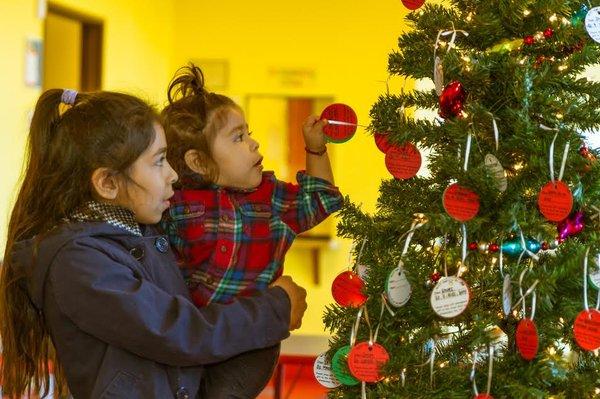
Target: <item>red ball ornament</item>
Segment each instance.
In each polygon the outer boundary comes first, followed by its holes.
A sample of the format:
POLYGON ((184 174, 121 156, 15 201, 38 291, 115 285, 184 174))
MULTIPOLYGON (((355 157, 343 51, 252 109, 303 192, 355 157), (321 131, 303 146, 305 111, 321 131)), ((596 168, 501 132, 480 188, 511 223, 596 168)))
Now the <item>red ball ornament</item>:
POLYGON ((364 291, 364 282, 358 275, 350 271, 346 271, 338 275, 334 280, 332 284, 332 293, 333 297, 338 304, 345 307, 359 307, 363 305, 368 298, 364 291))
POLYGON ((463 110, 466 93, 461 83, 457 81, 453 81, 444 88, 439 98, 439 104, 440 108, 439 115, 444 118, 456 117, 461 115, 463 110))
POLYGON ((548 250, 550 246, 549 245, 548 243, 544 241, 545 242, 542 242, 541 246, 542 250, 548 250))
POLYGON ((440 280, 441 276, 442 275, 438 272, 435 272, 430 275, 430 280, 435 283, 440 280))
POLYGON ((523 40, 524 44, 529 46, 534 44, 535 43, 535 39, 534 36, 530 35, 526 35, 523 40))
POLYGON ((401 0, 403 5, 407 8, 411 10, 415 10, 419 8, 424 4, 425 0, 401 0))
POLYGON ((543 34, 546 39, 550 39, 554 34, 554 30, 550 27, 549 27, 544 30, 543 34))
POLYGON ((490 243, 488 249, 489 251, 494 253, 499 251, 499 245, 495 243, 490 243))
POLYGON ((474 251, 478 249, 478 243, 476 242, 470 242, 468 245, 468 249, 472 251, 474 251))

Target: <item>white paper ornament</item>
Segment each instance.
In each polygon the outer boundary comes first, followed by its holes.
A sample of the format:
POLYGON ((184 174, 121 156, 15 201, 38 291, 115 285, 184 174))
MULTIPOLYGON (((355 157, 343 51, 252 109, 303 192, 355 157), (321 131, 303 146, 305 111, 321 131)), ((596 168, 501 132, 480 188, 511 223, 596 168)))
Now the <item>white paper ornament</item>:
POLYGON ((341 385, 333 373, 331 368, 331 364, 327 356, 326 352, 319 355, 315 361, 313 368, 313 372, 316 379, 320 384, 329 389, 335 388, 341 385))
POLYGON ((600 43, 600 7, 595 7, 590 9, 586 15, 585 20, 585 26, 586 30, 591 38, 596 42, 600 43))
POLYGON ((495 183, 496 187, 499 191, 504 192, 507 188, 507 180, 504 169, 501 164, 496 157, 492 154, 487 154, 484 159, 485 167, 492 177, 495 183))
POLYGON ((443 65, 441 60, 439 56, 436 56, 434 63, 434 82, 436 94, 439 96, 441 95, 444 87, 444 76, 443 65))
POLYGON ((509 274, 505 274, 504 278, 503 287, 503 313, 507 316, 511 313, 512 303, 512 285, 511 280, 509 274))
POLYGON ((461 314, 468 306, 470 298, 470 294, 468 286, 465 281, 458 277, 454 276, 442 277, 438 282, 432 291, 430 301, 433 309, 435 313, 444 318, 452 318, 461 314))
POLYGON ((387 279, 386 284, 386 291, 387 297, 391 305, 397 307, 404 306, 410 298, 412 290, 409 282, 406 277, 406 275, 401 263, 392 270, 387 279))

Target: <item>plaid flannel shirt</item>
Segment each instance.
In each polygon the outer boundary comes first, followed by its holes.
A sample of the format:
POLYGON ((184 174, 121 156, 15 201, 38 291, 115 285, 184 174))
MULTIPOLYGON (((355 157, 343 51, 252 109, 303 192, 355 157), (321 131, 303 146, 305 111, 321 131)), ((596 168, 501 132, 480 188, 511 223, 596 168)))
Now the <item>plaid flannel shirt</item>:
POLYGON ((264 172, 261 184, 253 190, 237 190, 216 186, 206 189, 191 189, 177 190, 171 201, 171 207, 164 215, 162 224, 178 258, 184 278, 188 284, 192 298, 196 305, 203 306, 211 302, 228 303, 238 296, 248 296, 259 290, 263 290, 281 274, 284 257, 296 235, 315 226, 341 207, 343 199, 339 189, 325 180, 308 175, 304 172, 297 172, 297 184, 279 181, 272 172, 264 172))

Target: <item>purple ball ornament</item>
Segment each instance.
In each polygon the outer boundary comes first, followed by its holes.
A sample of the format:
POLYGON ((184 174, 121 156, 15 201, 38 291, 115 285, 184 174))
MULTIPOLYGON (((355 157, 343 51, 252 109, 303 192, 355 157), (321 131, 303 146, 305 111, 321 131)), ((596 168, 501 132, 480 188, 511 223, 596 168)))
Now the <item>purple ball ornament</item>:
POLYGON ((583 211, 577 211, 572 215, 568 217, 559 223, 557 227, 559 241, 564 240, 569 237, 575 235, 579 233, 584 229, 585 225, 584 219, 584 215, 583 211))

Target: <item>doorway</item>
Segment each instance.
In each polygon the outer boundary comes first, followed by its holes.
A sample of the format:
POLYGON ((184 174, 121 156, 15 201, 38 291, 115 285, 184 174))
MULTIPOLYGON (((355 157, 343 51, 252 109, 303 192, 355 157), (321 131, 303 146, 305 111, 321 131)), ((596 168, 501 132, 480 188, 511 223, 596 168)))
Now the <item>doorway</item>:
POLYGON ((43 90, 54 88, 70 88, 82 91, 96 91, 102 88, 102 60, 103 26, 102 20, 67 9, 50 3, 44 25, 43 90))

